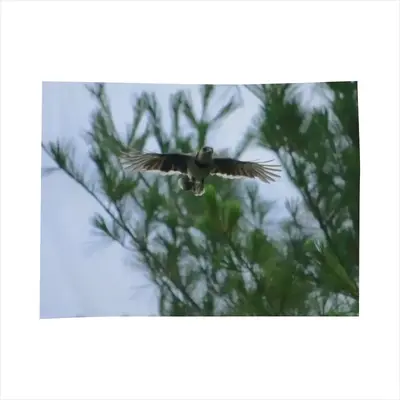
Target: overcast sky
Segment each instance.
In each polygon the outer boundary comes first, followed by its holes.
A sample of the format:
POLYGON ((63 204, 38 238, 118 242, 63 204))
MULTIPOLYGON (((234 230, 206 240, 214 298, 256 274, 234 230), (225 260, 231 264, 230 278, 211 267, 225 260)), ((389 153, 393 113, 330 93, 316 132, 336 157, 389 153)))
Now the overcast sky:
MULTIPOLYGON (((105 246, 92 235, 89 220, 95 211, 102 212, 94 201, 74 182, 61 172, 42 179, 41 244, 41 301, 40 318, 87 316, 144 315, 155 315, 157 311, 157 301, 154 291, 142 275, 131 267, 124 264, 124 251, 116 245, 105 246)), ((86 146, 79 136, 89 127, 89 118, 95 104, 85 86, 80 83, 44 83, 43 88, 43 142, 60 138, 72 138, 81 152, 81 157, 85 157, 86 146)), ((106 90, 109 97, 117 129, 124 133, 132 118, 131 99, 133 93, 148 90, 156 93, 161 103, 163 110, 167 110, 169 95, 182 88, 191 90, 196 100, 198 86, 166 85, 106 84, 106 90)), ((227 147, 228 143, 237 143, 245 131, 251 119, 257 111, 258 102, 251 94, 243 91, 244 107, 227 120, 216 133, 209 144, 218 149, 227 147)), ((264 185, 263 190, 265 195, 283 204, 285 198, 298 195, 285 178, 271 186, 264 185)), ((244 157, 254 159, 264 159, 270 155, 264 150, 253 148, 245 153, 244 157)), ((43 153, 43 166, 53 165, 49 157, 43 153)))

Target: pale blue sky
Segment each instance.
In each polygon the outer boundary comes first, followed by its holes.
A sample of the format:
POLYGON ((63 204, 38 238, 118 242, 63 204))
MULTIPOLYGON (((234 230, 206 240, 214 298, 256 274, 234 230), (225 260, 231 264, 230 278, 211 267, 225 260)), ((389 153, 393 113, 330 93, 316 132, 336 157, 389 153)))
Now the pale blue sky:
MULTIPOLYGON (((116 245, 106 246, 90 233, 89 219, 95 211, 101 211, 94 201, 76 184, 61 172, 42 179, 41 252, 41 301, 40 314, 42 318, 78 316, 147 315, 157 313, 157 301, 154 290, 149 285, 142 274, 124 263, 125 252, 116 245), (136 289, 144 285, 148 287, 136 289)), ((79 136, 89 127, 89 116, 95 105, 86 88, 80 83, 45 83, 43 87, 43 138, 45 142, 59 138, 72 138, 77 145, 81 157, 85 157, 86 146, 79 136)), ((197 94, 197 86, 167 85, 107 84, 106 88, 110 101, 117 129, 124 133, 132 118, 131 102, 132 94, 144 90, 154 91, 160 100, 163 110, 167 110, 169 95, 182 88, 191 90, 195 101, 197 94)), ((249 93, 242 91, 245 108, 239 110, 221 126, 209 143, 218 150, 239 141, 250 121, 257 111, 257 100, 249 93)), ((263 185, 262 191, 265 196, 276 201, 283 207, 284 199, 297 194, 285 177, 273 185, 263 185)), ((243 158, 262 159, 271 156, 265 150, 252 148, 244 154, 243 158)), ((43 153, 43 166, 53 165, 48 156, 43 153)))

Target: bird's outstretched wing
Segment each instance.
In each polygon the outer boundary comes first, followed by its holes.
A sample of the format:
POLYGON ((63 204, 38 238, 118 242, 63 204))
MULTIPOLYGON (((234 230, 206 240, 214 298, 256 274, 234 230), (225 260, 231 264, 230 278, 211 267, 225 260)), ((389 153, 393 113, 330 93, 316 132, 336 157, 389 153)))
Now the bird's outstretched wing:
POLYGON ((120 157, 121 163, 125 170, 132 172, 156 172, 164 174, 186 174, 190 157, 190 155, 179 153, 145 153, 135 150, 131 150, 126 153, 122 153, 120 157))
POLYGON ((211 175, 218 175, 223 177, 232 179, 249 178, 257 178, 264 182, 269 183, 274 181, 280 177, 279 173, 281 169, 279 165, 273 165, 269 164, 272 160, 261 162, 240 161, 232 158, 213 158, 214 167, 211 171, 211 175))

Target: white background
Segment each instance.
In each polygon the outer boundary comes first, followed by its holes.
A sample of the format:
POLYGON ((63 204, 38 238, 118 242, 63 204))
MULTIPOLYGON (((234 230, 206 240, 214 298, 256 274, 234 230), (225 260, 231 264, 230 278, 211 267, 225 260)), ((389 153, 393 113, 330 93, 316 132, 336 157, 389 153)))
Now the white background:
POLYGON ((192 398, 326 398, 399 399, 399 228, 399 2, 393 2, 192 2, 29 2, 3 2, 1 21, 1 362, 1 396, 6 399, 55 398, 192 398), (266 83, 359 80, 359 104, 361 152, 360 318, 208 318, 107 318, 68 320, 39 320, 40 213, 42 80, 165 83, 266 83))

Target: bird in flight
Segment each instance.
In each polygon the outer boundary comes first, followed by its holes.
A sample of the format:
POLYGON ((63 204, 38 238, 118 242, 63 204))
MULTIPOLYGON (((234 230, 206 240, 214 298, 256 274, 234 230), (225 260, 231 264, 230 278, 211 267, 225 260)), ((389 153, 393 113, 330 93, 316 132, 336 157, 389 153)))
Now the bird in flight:
POLYGON ((177 174, 181 175, 179 182, 181 189, 187 191, 191 191, 196 196, 202 196, 205 191, 205 179, 210 175, 216 175, 221 177, 230 179, 257 178, 266 183, 271 183, 280 177, 279 173, 281 169, 279 165, 274 165, 268 164, 273 160, 263 162, 242 161, 227 157, 214 157, 214 148, 206 146, 196 153, 192 154, 178 153, 145 153, 134 149, 122 154, 120 158, 122 165, 126 171, 135 172, 157 172, 163 174, 177 174))

